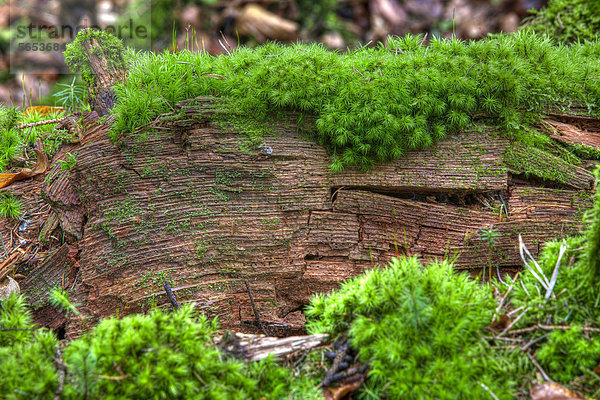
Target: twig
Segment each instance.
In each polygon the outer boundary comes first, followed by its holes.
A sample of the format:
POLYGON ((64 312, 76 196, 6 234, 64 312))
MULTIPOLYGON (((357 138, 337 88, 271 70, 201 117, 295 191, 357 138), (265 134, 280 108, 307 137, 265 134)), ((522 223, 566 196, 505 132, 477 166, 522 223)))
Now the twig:
POLYGON ((526 353, 532 362, 536 367, 541 374, 543 378, 547 381, 553 382, 552 378, 551 380, 550 378, 542 368, 535 358, 532 356, 530 352, 528 352, 526 353))
POLYGON ((506 284, 502 279, 500 275, 499 268, 499 266, 497 266, 497 275, 500 282, 504 285, 506 285, 506 284))
POLYGON ((18 129, 22 129, 31 127, 35 127, 49 124, 53 124, 62 122, 67 118, 56 118, 58 119, 54 119, 48 120, 35 122, 19 125, 15 127, 18 129))
POLYGON ((470 66, 465 74, 465 78, 467 76, 470 71, 477 63, 476 61, 475 63, 474 63, 470 66))
MULTIPOLYGON (((541 329, 546 330, 567 330, 573 328, 572 326, 566 325, 553 325, 540 324, 536 325, 541 329)), ((600 332, 600 328, 586 327, 577 327, 577 329, 580 329, 585 332, 596 332, 596 333, 600 332)))
POLYGON ((230 57, 231 55, 231 53, 230 52, 221 41, 222 40, 218 39, 218 42, 221 46, 227 53, 230 57))
POLYGON ((332 363, 331 368, 327 371, 326 375, 322 381, 318 386, 320 388, 324 388, 328 387, 332 383, 337 371, 338 371, 341 363, 348 353, 350 348, 348 342, 346 341, 337 349, 337 353, 332 363))
POLYGON ((55 363, 56 368, 58 371, 58 385, 56 390, 54 400, 60 400, 62 392, 64 385, 64 381, 67 369, 67 366, 63 363, 59 345, 57 343, 56 347, 56 352, 53 358, 55 363))
POLYGON ((251 291, 249 284, 247 280, 244 281, 244 282, 248 292, 251 304, 255 317, 260 328, 263 333, 267 336, 269 336, 269 335, 263 325, 257 310, 251 291))
POLYGON ((494 400, 499 400, 499 399, 490 388, 485 385, 484 383, 480 382, 479 381, 480 386, 487 391, 494 400))
POLYGON ((496 318, 501 309, 504 304, 505 301, 512 289, 514 285, 518 278, 518 276, 517 275, 509 287, 507 291, 503 297, 495 311, 492 321, 495 321, 496 318))
POLYGON ((534 344, 546 338, 547 336, 547 334, 545 334, 541 336, 532 340, 525 345, 521 350, 521 351, 525 351, 534 344))
POLYGON ((360 71, 353 67, 353 71, 354 71, 360 74, 363 78, 363 79, 367 79, 360 71))
POLYGON ((515 314, 520 311, 525 307, 523 306, 520 307, 511 311, 507 313, 507 316, 510 317, 514 314, 515 314))
POLYGON ((168 283, 165 279, 163 285, 164 288, 167 296, 173 306, 173 307, 176 311, 179 307, 177 300, 168 283))
POLYGON ((520 279, 520 283, 523 289, 527 295, 528 298, 530 295, 528 291, 523 283, 522 279, 521 281, 520 279))
POLYGON ((285 51, 281 51, 280 53, 272 55, 268 54, 270 55, 265 55, 265 57, 276 57, 283 54, 284 52, 285 51))
POLYGON ((519 248, 521 257, 526 267, 532 274, 541 284, 547 290, 549 286, 549 283, 542 270, 526 247, 522 239, 522 237, 519 233, 519 248), (541 274, 544 279, 542 280, 529 264, 525 255, 527 255, 531 260, 536 268, 541 274))
POLYGON ((12 265, 13 261, 22 255, 18 252, 14 252, 11 256, 4 261, 0 266, 0 281, 1 281, 9 274, 10 270, 10 265, 12 265))

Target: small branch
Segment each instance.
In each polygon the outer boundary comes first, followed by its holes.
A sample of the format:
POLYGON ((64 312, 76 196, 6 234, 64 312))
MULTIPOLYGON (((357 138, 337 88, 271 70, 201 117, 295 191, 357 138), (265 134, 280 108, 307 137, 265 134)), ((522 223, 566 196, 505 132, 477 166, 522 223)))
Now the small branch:
POLYGON ((163 286, 165 290, 167 296, 173 306, 174 310, 178 310, 179 309, 179 305, 176 298, 169 285, 167 281, 166 280, 163 282, 163 286))
POLYGON ((269 336, 269 335, 263 325, 258 313, 251 291, 249 284, 247 280, 244 281, 244 282, 247 289, 255 317, 260 328, 263 333, 267 336, 269 336))
POLYGON ((545 334, 541 336, 532 340, 522 347, 521 351, 525 351, 534 344, 546 338, 547 336, 547 334, 545 334))
POLYGON ((478 63, 476 62, 472 64, 468 69, 465 74, 465 77, 469 74, 470 70, 478 63))
POLYGON ((19 125, 15 128, 19 129, 22 129, 31 127, 35 127, 45 125, 58 123, 62 122, 66 119, 64 118, 56 118, 58 119, 53 119, 49 120, 34 122, 26 124, 19 125))
POLYGON ((549 286, 545 295, 545 299, 548 299, 552 294, 553 289, 556 283, 558 275, 560 264, 561 266, 561 260, 567 249, 567 246, 563 244, 564 245, 561 245, 559 254, 556 265, 553 271, 549 285, 549 286))
POLYGON ((56 368, 58 371, 58 384, 57 388, 55 392, 54 400, 60 400, 64 385, 65 375, 66 375, 67 367, 63 362, 59 345, 57 343, 56 347, 56 352, 53 358, 55 363, 56 368))
POLYGON ((367 79, 360 71, 353 67, 353 71, 357 72, 359 74, 364 78, 362 79, 367 79))
POLYGON ((481 382, 479 382, 480 386, 487 391, 494 400, 499 400, 499 399, 490 388, 483 383, 481 382))
POLYGON ((544 289, 548 290, 549 282, 543 273, 542 269, 537 263, 525 245, 520 234, 519 235, 519 248, 521 257, 526 267, 532 274, 542 285, 544 289), (536 268, 543 278, 543 280, 538 275, 531 267, 527 261, 526 254, 530 259, 536 268))
POLYGON ((543 378, 547 381, 553 382, 552 378, 551 380, 550 378, 542 368, 535 358, 532 356, 530 352, 528 352, 526 353, 532 362, 536 367, 541 374, 543 378))
POLYGON ((283 54, 285 52, 283 51, 277 54, 271 55, 265 55, 265 57, 276 57, 283 54))

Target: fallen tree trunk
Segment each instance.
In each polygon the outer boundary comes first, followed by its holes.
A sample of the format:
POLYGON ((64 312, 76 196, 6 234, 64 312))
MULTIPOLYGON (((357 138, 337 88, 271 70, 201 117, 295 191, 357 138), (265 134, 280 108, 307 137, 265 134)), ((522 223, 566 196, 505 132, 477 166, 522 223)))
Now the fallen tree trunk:
POLYGON ((567 185, 519 178, 503 165, 503 153, 509 142, 490 133, 465 133, 367 173, 352 171, 334 175, 328 171, 329 157, 319 145, 297 138, 295 122, 281 123, 274 137, 266 140, 273 153, 239 151, 239 133, 213 125, 210 116, 213 100, 203 98, 178 105, 189 116, 160 123, 141 140, 139 136, 125 137, 117 147, 107 136, 108 124, 95 125, 90 119, 86 125, 75 168, 66 174, 55 163, 44 186, 45 197, 60 217, 61 229, 73 240, 74 261, 61 263, 43 263, 50 269, 43 279, 31 275, 23 284, 24 291, 38 293, 57 283, 73 290, 73 299, 81 305, 82 317, 68 316, 67 337, 80 335, 101 317, 145 311, 153 305, 171 306, 162 285, 167 280, 179 302, 192 302, 211 316, 218 316, 224 328, 257 333, 261 332, 249 298, 254 300, 258 318, 271 336, 301 334, 304 321, 302 310, 311 295, 335 289, 339 282, 400 255, 412 255, 426 259, 452 257, 457 268, 479 269, 492 265, 513 271, 519 268, 518 234, 536 255, 543 241, 575 233, 581 228, 581 212, 590 205, 589 193, 594 178, 589 171, 573 166, 575 178, 567 185), (500 234, 493 244, 487 243, 480 233, 491 228, 500 234), (199 108, 206 110, 199 120, 195 114, 199 108))
MULTIPOLYGON (((39 202, 46 203, 20 234, 26 245, 46 239, 55 250, 27 260, 34 269, 21 284, 24 291, 33 295, 37 319, 50 327, 65 324, 66 337, 76 337, 91 328, 100 318, 144 311, 153 306, 171 307, 162 283, 167 282, 179 303, 191 302, 211 316, 218 316, 223 327, 256 334, 263 329, 272 337, 303 333, 303 309, 312 294, 330 291, 346 279, 398 256, 410 255, 425 259, 452 258, 457 268, 476 271, 494 265, 506 272, 520 269, 519 233, 535 256, 544 241, 577 233, 581 226, 581 213, 590 206, 593 176, 587 169, 567 163, 561 166, 564 179, 553 181, 508 166, 505 159, 513 144, 489 128, 460 133, 426 150, 410 152, 396 162, 377 166, 367 173, 352 170, 337 174, 329 172, 330 158, 322 147, 298 136, 298 120, 293 114, 274 124, 274 131, 260 148, 250 151, 242 149, 239 131, 213 122, 216 99, 203 97, 178 103, 171 113, 115 144, 107 137, 112 121, 110 117, 99 122, 96 112, 84 114, 79 124, 65 122, 64 126, 76 130, 82 142, 59 151, 47 175, 11 186, 13 192, 33 195, 24 205, 29 210, 39 202), (82 315, 59 316, 48 306, 46 293, 56 284, 69 290, 82 315), (63 171, 57 161, 76 149, 78 161, 70 171, 63 171), (483 233, 496 232, 492 241, 483 233)), ((591 121, 586 144, 600 136, 597 120, 591 121)), ((567 124, 570 129, 583 129, 563 121, 552 126, 557 137, 567 124)), ((4 238, 16 228, 0 223, 4 238)), ((540 165, 556 169, 553 160, 539 159, 540 165)), ((564 140, 576 142, 578 136, 569 131, 564 140)))

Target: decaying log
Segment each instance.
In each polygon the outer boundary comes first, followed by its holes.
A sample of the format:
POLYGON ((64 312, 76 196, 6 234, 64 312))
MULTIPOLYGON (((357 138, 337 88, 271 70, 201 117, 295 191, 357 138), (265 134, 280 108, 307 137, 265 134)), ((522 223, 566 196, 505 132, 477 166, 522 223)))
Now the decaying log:
MULTIPOLYGON (((331 160, 322 146, 298 136, 298 117, 290 115, 274 123, 265 143, 252 151, 243 147, 244 133, 213 122, 214 111, 220 107, 216 99, 205 97, 179 102, 170 113, 114 143, 107 136, 112 124, 110 117, 99 123, 97 118, 110 108, 114 99, 109 88, 122 77, 123 71, 107 70, 101 59, 93 64, 98 70, 96 87, 106 89, 94 102, 96 112, 84 113, 80 124, 75 124, 80 142, 68 148, 77 151, 77 163, 70 171, 62 171, 56 163, 67 151, 59 152, 47 174, 37 178, 37 190, 59 221, 58 228, 49 217, 47 208, 21 235, 38 237, 43 220, 65 233, 58 242, 68 241, 31 272, 21 286, 38 308, 43 310, 49 287, 58 284, 69 290, 82 315, 69 314, 66 326, 66 338, 73 338, 88 330, 101 318, 144 311, 153 306, 171 307, 163 285, 166 282, 179 303, 193 303, 210 316, 217 316, 224 328, 256 333, 262 328, 274 337, 303 334, 303 309, 312 294, 336 289, 340 282, 376 265, 384 265, 394 256, 411 255, 426 260, 453 258, 456 268, 475 270, 491 266, 516 270, 520 265, 519 234, 535 257, 547 240, 577 233, 581 228, 581 211, 590 207, 594 177, 590 171, 568 164, 570 182, 550 182, 512 170, 503 161, 510 141, 487 129, 469 131, 450 137, 427 150, 410 152, 398 161, 377 166, 370 173, 349 170, 333 175, 329 169, 331 160), (483 231, 499 232, 494 242, 485 242, 483 231)), ((12 231, 0 222, 4 238, 12 231)), ((91 58, 93 43, 84 44, 91 58)), ((43 322, 56 327, 56 320, 43 322)))
POLYGON ((230 332, 226 332, 224 335, 216 338, 215 343, 225 352, 237 358, 249 361, 257 361, 265 358, 271 355, 277 357, 287 356, 296 353, 309 350, 325 344, 328 340, 328 335, 324 334, 320 334, 304 336, 292 336, 283 338, 267 337, 260 335, 245 334, 230 332))
MULTIPOLYGON (((426 150, 409 153, 403 160, 377 166, 369 173, 349 171, 333 176, 329 171, 329 157, 321 146, 297 137, 294 118, 280 125, 265 141, 272 154, 260 150, 243 153, 238 145, 244 134, 212 123, 210 115, 215 106, 211 99, 204 98, 179 104, 185 116, 159 122, 137 136, 127 136, 116 146, 105 136, 109 126, 91 124, 78 151, 78 162, 67 178, 85 213, 78 279, 73 296, 91 322, 113 314, 118 307, 120 315, 146 310, 153 304, 171 307, 162 285, 166 279, 179 302, 192 302, 212 316, 218 316, 224 328, 258 333, 260 329, 245 286, 247 280, 260 318, 268 334, 282 336, 302 333, 304 318, 301 310, 313 293, 333 290, 343 280, 399 255, 413 255, 425 259, 453 257, 457 268, 481 268, 489 265, 519 269, 518 234, 522 235, 528 247, 536 256, 543 241, 575 233, 581 228, 581 211, 591 205, 592 174, 582 169, 578 183, 587 179, 587 187, 578 189, 555 182, 555 187, 541 187, 534 181, 516 180, 502 162, 507 141, 489 132, 465 132, 426 150), (485 242, 479 233, 492 228, 501 234, 493 245, 485 242)), ((70 316, 67 335, 77 335, 90 328, 81 324, 77 316, 70 316)), ((45 191, 56 185, 51 179, 45 191)))

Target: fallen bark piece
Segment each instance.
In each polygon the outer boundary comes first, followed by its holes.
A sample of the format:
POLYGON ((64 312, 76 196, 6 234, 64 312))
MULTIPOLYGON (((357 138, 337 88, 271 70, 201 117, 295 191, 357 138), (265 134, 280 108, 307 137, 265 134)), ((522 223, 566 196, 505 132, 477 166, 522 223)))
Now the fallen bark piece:
POLYGON ((223 351, 237 358, 249 361, 255 361, 263 359, 271 355, 278 357, 289 355, 296 352, 309 350, 327 343, 329 336, 326 334, 319 334, 304 336, 292 336, 284 338, 268 337, 260 335, 254 335, 228 332, 221 337, 216 339, 215 343, 220 346, 223 351))

